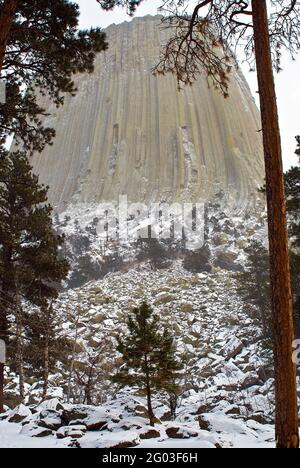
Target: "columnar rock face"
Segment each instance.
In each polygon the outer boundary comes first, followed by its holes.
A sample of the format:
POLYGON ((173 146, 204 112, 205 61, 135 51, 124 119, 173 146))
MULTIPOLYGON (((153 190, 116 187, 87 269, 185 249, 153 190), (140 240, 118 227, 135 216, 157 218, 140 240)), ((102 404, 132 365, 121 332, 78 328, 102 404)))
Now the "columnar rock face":
POLYGON ((132 202, 210 200, 219 190, 224 190, 232 202, 242 210, 257 198, 257 187, 263 183, 263 164, 259 114, 245 79, 239 71, 233 71, 230 89, 230 98, 226 100, 207 84, 205 76, 201 76, 193 86, 178 92, 176 79, 172 76, 154 77, 151 70, 157 61, 162 43, 166 42, 169 33, 162 29, 159 17, 145 17, 117 26, 113 25, 107 29, 109 51, 98 55, 94 74, 75 77, 79 93, 74 97, 67 97, 65 105, 61 110, 46 102, 42 103, 51 115, 46 118, 45 124, 54 127, 57 133, 54 145, 33 158, 34 169, 40 176, 41 181, 50 186, 50 200, 59 212, 71 204, 118 200, 119 195, 126 194, 132 202))

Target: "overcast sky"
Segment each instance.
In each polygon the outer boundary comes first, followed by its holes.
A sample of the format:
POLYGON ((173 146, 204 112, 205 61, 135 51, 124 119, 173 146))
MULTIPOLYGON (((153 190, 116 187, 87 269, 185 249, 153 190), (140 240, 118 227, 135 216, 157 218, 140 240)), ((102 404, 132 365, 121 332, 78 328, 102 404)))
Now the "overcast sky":
MULTIPOLYGON (((299 117, 300 111, 300 56, 295 63, 291 61, 290 57, 286 56, 283 61, 283 72, 276 76, 276 85, 279 109, 280 121, 283 144, 283 152, 285 169, 297 163, 297 158, 294 154, 296 143, 294 137, 300 134, 300 121, 299 117)), ((96 0, 75 0, 79 3, 81 11, 81 27, 88 28, 91 26, 99 26, 104 28, 113 23, 117 24, 122 22, 132 20, 126 14, 124 9, 118 8, 111 12, 104 12, 100 7, 96 0)), ((158 6, 162 4, 161 0, 147 0, 140 5, 135 16, 143 16, 149 14, 156 14, 158 6)), ((249 73, 248 65, 244 65, 243 70, 254 95, 258 99, 255 73, 249 73)))

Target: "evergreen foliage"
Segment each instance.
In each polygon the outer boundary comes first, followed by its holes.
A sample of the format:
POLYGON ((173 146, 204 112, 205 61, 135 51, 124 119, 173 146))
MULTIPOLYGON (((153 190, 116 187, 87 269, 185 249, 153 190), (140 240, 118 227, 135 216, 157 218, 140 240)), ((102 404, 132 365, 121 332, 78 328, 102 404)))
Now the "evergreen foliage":
POLYGON ((147 239, 139 239, 137 243, 137 247, 139 251, 137 258, 139 261, 143 261, 150 260, 151 267, 155 270, 163 269, 168 267, 170 263, 169 260, 169 255, 167 250, 163 244, 159 240, 155 238, 151 238, 147 239))
MULTIPOLYGON (((295 322, 295 332, 298 339, 300 338, 300 250, 299 252, 300 246, 300 165, 291 168, 285 175, 285 183, 286 187, 289 234, 291 241, 291 247, 290 251, 292 279, 295 322)), ((300 136, 296 137, 297 147, 295 154, 300 155, 300 136)))
POLYGON ((237 291, 239 295, 243 300, 245 312, 257 323, 258 327, 261 331, 261 337, 265 346, 270 349, 272 348, 272 325, 271 302, 269 267, 269 255, 267 250, 259 241, 252 241, 250 245, 244 250, 247 255, 247 264, 245 270, 236 275, 237 283, 237 291))
MULTIPOLYGON (((23 149, 41 151, 46 144, 50 143, 55 133, 53 129, 44 126, 42 121, 47 112, 40 104, 37 94, 46 95, 58 106, 63 105, 65 93, 75 95, 76 89, 73 80, 73 73, 92 73, 96 53, 106 50, 105 34, 98 28, 82 31, 78 29, 79 17, 79 8, 77 4, 64 0, 26 0, 19 2, 8 39, 1 76, 6 81, 6 104, 0 104, 0 144, 4 143, 8 135, 13 135, 17 141, 21 142, 23 149)), ((4 4, 3 0, 0 3, 0 17, 4 4)))
POLYGON ((152 396, 154 391, 166 391, 173 394, 177 392, 179 388, 176 383, 176 378, 182 366, 177 361, 175 355, 176 350, 173 337, 170 334, 167 329, 162 330, 159 317, 154 314, 152 308, 145 302, 138 308, 134 309, 127 322, 128 331, 128 335, 118 340, 118 350, 122 355, 124 364, 119 371, 113 378, 113 382, 120 384, 123 387, 128 386, 137 387, 143 390, 147 396, 148 410, 150 425, 155 425, 155 418, 152 406, 152 396))
MULTIPOLYGON (((0 337, 7 342, 15 326, 20 330, 19 335, 25 330, 30 337, 32 347, 41 351, 40 345, 46 332, 49 339, 47 345, 49 351, 49 340, 54 339, 56 327, 52 308, 49 316, 49 304, 58 297, 59 286, 68 274, 69 266, 67 261, 60 256, 60 248, 63 242, 63 237, 57 235, 54 231, 52 221, 52 209, 47 203, 47 188, 39 184, 38 179, 33 173, 25 153, 17 152, 8 154, 3 152, 0 159, 0 318, 0 337), (23 300, 38 307, 33 315, 25 314, 21 305, 23 300)), ((23 366, 23 362, 18 362, 18 367, 23 366)), ((11 356, 14 357, 13 350, 11 356)))
POLYGON ((212 267, 210 262, 211 254, 209 246, 206 244, 200 249, 196 251, 187 251, 185 254, 183 264, 184 268, 188 271, 195 273, 208 272, 212 272, 212 267))

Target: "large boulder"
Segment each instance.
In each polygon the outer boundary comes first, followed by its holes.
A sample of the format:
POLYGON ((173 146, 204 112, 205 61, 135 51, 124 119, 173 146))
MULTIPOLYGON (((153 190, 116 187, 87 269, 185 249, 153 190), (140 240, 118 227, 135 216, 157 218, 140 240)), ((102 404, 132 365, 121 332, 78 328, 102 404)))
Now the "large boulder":
POLYGON ((240 416, 241 414, 241 409, 237 406, 233 405, 229 407, 225 410, 225 414, 227 415, 240 416))
POLYGON ((155 429, 151 428, 148 429, 142 430, 139 435, 140 439, 144 440, 147 439, 151 439, 160 438, 161 435, 159 431, 155 429))
POLYGON ((188 439, 192 437, 197 437, 199 432, 195 431, 194 431, 189 428, 185 426, 174 426, 167 427, 166 432, 167 436, 172 439, 188 439))
POLYGON ((208 420, 204 415, 200 415, 198 418, 199 426, 201 430, 209 431, 211 430, 211 426, 209 421, 208 420))
POLYGON ((112 414, 107 414, 105 411, 101 410, 96 410, 92 412, 82 421, 86 426, 88 431, 101 431, 106 429, 110 423, 115 423, 115 424, 120 422, 120 420, 119 416, 112 414))
POLYGON ((10 423, 20 423, 27 418, 32 416, 32 414, 29 408, 22 404, 15 408, 12 412, 9 417, 8 420, 10 423))
POLYGON ((53 431, 50 430, 50 429, 38 427, 35 431, 32 432, 31 437, 38 438, 43 438, 48 437, 52 435, 53 435, 53 431))
POLYGON ((62 411, 64 410, 64 406, 61 403, 58 398, 51 398, 53 399, 43 401, 43 402, 38 405, 37 410, 45 410, 62 411))
POLYGON ((28 437, 40 438, 47 437, 53 435, 53 431, 47 428, 39 427, 35 422, 31 422, 22 428, 21 433, 23 435, 30 436, 28 437))
POLYGON ((256 372, 251 372, 247 373, 241 382, 241 388, 244 389, 242 390, 247 389, 256 385, 259 385, 261 382, 260 378, 256 372))
POLYGON ((58 439, 62 439, 66 438, 79 439, 83 437, 87 431, 86 426, 82 425, 78 425, 76 426, 72 426, 62 427, 57 431, 56 435, 58 439))
POLYGON ((71 407, 63 410, 61 417, 63 422, 67 425, 71 422, 77 420, 83 420, 87 418, 88 416, 88 411, 84 408, 77 406, 79 407, 71 407))
POLYGON ((225 358, 227 360, 234 358, 243 350, 244 346, 242 342, 237 338, 233 337, 225 346, 221 352, 221 353, 225 358))
POLYGON ((57 411, 53 410, 43 410, 40 414, 40 416, 38 422, 38 426, 44 428, 51 429, 49 430, 55 431, 59 429, 63 424, 62 420, 59 413, 57 411))
POLYGON ((110 445, 110 449, 120 449, 133 448, 138 446, 139 444, 140 443, 136 440, 132 440, 134 441, 123 441, 115 445, 111 446, 110 445))
POLYGON ((273 421, 271 417, 264 414, 265 413, 259 412, 254 414, 253 413, 250 417, 250 420, 252 420, 262 425, 274 424, 273 423, 273 421))

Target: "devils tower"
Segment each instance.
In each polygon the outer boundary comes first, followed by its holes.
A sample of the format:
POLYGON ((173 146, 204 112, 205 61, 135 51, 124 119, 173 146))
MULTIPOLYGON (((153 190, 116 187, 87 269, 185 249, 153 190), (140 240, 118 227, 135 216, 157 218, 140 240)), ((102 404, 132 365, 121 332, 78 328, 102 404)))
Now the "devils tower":
POLYGON ((192 86, 179 91, 175 76, 154 77, 152 71, 157 61, 161 48, 170 33, 161 27, 160 18, 149 16, 116 26, 112 25, 106 30, 110 49, 97 57, 94 74, 75 77, 78 92, 75 97, 67 96, 64 107, 58 109, 44 99, 42 104, 49 114, 44 123, 57 131, 54 145, 45 149, 42 154, 33 156, 32 163, 42 182, 50 186, 49 199, 59 213, 72 204, 118 200, 119 195, 126 194, 131 202, 211 200, 220 189, 227 194, 227 198, 240 209, 247 207, 257 196, 257 188, 263 184, 263 164, 259 114, 247 83, 239 70, 233 70, 230 88, 230 97, 226 100, 208 84, 204 75, 192 86))

